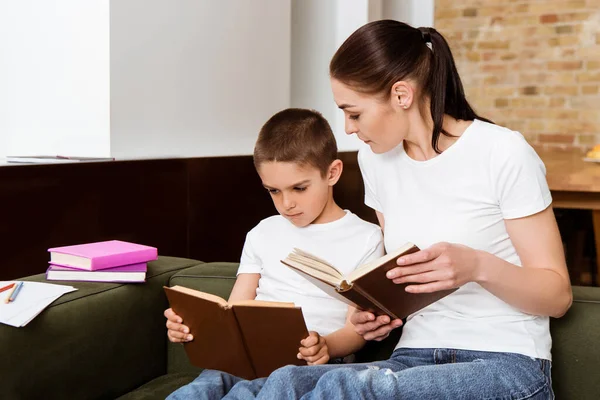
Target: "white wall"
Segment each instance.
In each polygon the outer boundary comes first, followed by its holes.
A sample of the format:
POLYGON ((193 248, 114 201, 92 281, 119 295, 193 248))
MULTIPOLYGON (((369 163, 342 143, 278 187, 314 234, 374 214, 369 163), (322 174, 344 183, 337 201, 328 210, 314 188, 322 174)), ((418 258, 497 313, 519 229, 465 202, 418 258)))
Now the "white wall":
POLYGON ((329 61, 335 52, 336 46, 334 24, 337 9, 335 1, 311 0, 292 0, 291 39, 291 106, 296 107, 317 109, 331 122, 335 118, 336 110, 330 87, 328 71, 329 61))
POLYGON ((338 46, 357 28, 370 20, 382 18, 400 19, 417 26, 431 26, 433 22, 433 0, 176 0, 0 0, 0 155, 56 154, 129 158, 251 154, 258 129, 270 115, 288 106, 316 108, 331 122, 341 150, 356 150, 361 142, 344 134, 343 114, 335 106, 329 85, 328 64, 338 46))
POLYGON ((415 26, 433 26, 434 0, 292 0, 292 58, 291 75, 292 83, 291 102, 292 106, 314 108, 322 112, 331 124, 337 140, 340 151, 358 150, 362 143, 354 136, 345 135, 343 112, 336 107, 331 92, 328 69, 329 63, 337 48, 359 27, 370 21, 386 18, 401 20, 415 26))
POLYGON ((314 108, 321 112, 330 123, 334 132, 340 151, 357 150, 361 142, 354 136, 347 136, 344 131, 343 113, 337 108, 332 96, 329 79, 329 63, 336 50, 353 31, 368 21, 368 0, 292 0, 292 43, 291 47, 292 57, 291 76, 292 82, 291 105, 297 107, 314 108))
POLYGON ((382 14, 381 18, 399 20, 407 23, 415 27, 432 27, 434 23, 434 0, 373 0, 381 3, 381 10, 382 14))
POLYGON ((89 156, 108 156, 110 152, 109 121, 109 95, 108 2, 101 0, 1 0, 0 5, 0 138, 0 157, 7 155, 59 154, 89 156))
POLYGON ((118 158, 166 156, 207 156, 251 154, 260 127, 273 113, 290 106, 290 76, 291 4, 289 0, 215 1, 181 0, 176 1, 156 0, 113 0, 111 4, 110 18, 111 22, 111 153, 118 158))
POLYGON ((107 156, 130 158, 251 154, 258 130, 270 115, 290 105, 291 0, 232 0, 228 1, 188 0, 0 0, 0 156, 45 154, 50 155, 107 156))
MULTIPOLYGON (((369 22, 369 0, 336 0, 337 6, 337 14, 335 36, 336 45, 334 52, 356 30, 363 25, 369 22)), ((345 133, 345 118, 343 112, 336 107, 336 116, 334 122, 334 130, 338 144, 339 150, 345 151, 358 150, 362 143, 355 134, 350 136, 345 133)))

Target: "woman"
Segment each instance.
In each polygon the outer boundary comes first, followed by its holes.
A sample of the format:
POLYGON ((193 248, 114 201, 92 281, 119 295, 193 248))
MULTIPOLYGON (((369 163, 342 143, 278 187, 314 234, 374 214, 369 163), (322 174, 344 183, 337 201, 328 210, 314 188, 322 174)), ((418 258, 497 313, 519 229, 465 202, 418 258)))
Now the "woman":
MULTIPOLYGON (((398 260, 399 266, 387 274, 396 283, 410 283, 406 290, 416 294, 458 287, 457 291, 407 318, 399 344, 389 360, 366 365, 286 367, 274 372, 261 387, 246 387, 261 398, 369 398, 434 399, 438 398, 553 399, 550 374, 551 344, 549 317, 561 317, 570 307, 572 296, 561 241, 553 213, 543 163, 521 135, 478 116, 467 102, 447 41, 433 28, 416 29, 401 22, 386 20, 367 24, 351 35, 335 54, 329 67, 335 101, 345 114, 347 134, 355 134, 369 146, 359 151, 359 161, 365 184, 365 203, 376 210, 388 252, 410 240, 423 250, 398 260)), ((357 330, 366 340, 381 340, 403 322, 359 311, 351 319, 357 330)))

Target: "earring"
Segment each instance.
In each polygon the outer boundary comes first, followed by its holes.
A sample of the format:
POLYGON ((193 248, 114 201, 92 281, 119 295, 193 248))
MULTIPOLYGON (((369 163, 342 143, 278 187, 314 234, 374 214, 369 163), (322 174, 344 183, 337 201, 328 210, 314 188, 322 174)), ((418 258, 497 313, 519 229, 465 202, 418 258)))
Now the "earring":
POLYGON ((403 107, 405 109, 409 108, 407 107, 409 106, 405 104, 403 107))

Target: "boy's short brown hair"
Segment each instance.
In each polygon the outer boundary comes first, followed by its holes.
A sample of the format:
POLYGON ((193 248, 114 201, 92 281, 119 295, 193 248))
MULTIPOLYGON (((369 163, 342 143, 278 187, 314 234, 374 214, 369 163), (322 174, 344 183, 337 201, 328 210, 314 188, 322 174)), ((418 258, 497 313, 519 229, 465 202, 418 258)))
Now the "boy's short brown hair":
POLYGON ((276 161, 297 163, 301 165, 309 165, 318 168, 324 178, 332 162, 337 159, 337 144, 329 123, 320 113, 314 110, 295 108, 288 108, 273 115, 263 126, 260 131, 254 150, 254 164, 257 170, 262 163, 276 161))

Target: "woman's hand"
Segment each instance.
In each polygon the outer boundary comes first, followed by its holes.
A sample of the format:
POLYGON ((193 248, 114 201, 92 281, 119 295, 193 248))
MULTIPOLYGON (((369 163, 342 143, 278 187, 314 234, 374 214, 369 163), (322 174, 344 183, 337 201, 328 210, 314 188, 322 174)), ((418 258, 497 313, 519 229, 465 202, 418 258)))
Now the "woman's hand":
POLYGON ((350 322, 355 326, 355 332, 362 336, 366 340, 371 340, 380 341, 388 337, 392 330, 402 326, 402 320, 398 319, 390 320, 390 317, 386 315, 381 315, 377 317, 372 312, 360 311, 356 310, 350 318, 350 322))
POLYGON ((480 263, 480 252, 463 245, 442 242, 420 251, 398 258, 397 262, 399 266, 387 272, 387 277, 397 284, 408 283, 416 283, 406 287, 406 291, 412 293, 426 293, 449 289, 457 288, 471 281, 476 281, 480 263))

